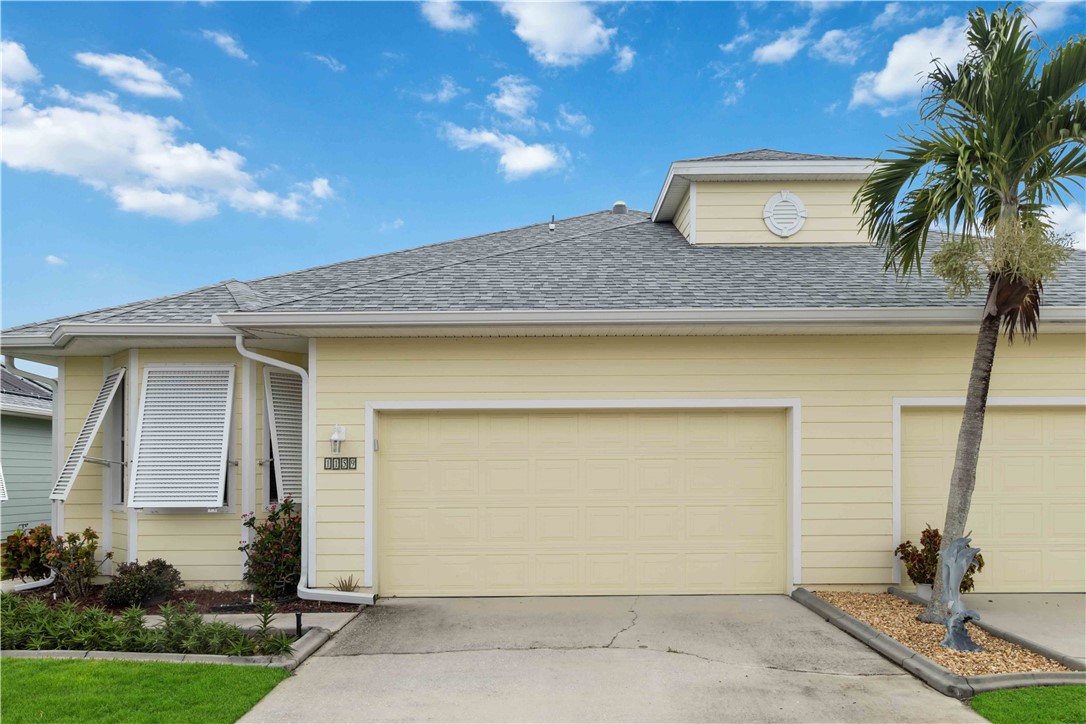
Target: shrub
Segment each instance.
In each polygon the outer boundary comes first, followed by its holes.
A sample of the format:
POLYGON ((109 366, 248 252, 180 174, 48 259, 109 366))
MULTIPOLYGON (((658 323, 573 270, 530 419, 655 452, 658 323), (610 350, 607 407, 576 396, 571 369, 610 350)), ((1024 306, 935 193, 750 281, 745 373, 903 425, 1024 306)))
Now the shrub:
POLYGON ((52 538, 51 527, 47 524, 43 523, 31 529, 20 529, 11 533, 5 540, 2 558, 2 575, 4 579, 18 578, 24 581, 28 578, 38 580, 48 576, 49 568, 43 555, 48 549, 52 538))
POLYGON ((120 564, 103 591, 103 601, 109 608, 118 608, 134 606, 142 607, 154 601, 170 595, 184 585, 178 570, 162 559, 155 558, 142 565, 137 562, 120 564))
POLYGON ((293 650, 292 642, 286 634, 273 632, 266 626, 254 636, 232 624, 219 621, 205 622, 191 602, 182 609, 168 604, 161 607, 162 625, 145 629, 143 611, 135 606, 126 610, 116 619, 105 609, 94 607, 80 611, 74 602, 64 601, 52 609, 39 599, 3 594, 0 598, 0 612, 4 625, 0 629, 0 649, 45 650, 57 649, 236 655, 281 655, 293 650))
POLYGON ((98 575, 103 561, 112 558, 112 552, 105 553, 102 563, 95 561, 95 554, 98 548, 98 534, 88 526, 82 534, 72 533, 55 537, 49 544, 49 548, 45 554, 45 559, 51 569, 56 576, 56 584, 61 595, 82 598, 88 596, 93 578, 98 575))
POLYGON ((246 568, 244 578, 261 598, 277 598, 293 594, 296 589, 300 575, 301 557, 301 522, 293 500, 288 496, 279 506, 272 505, 266 519, 259 523, 254 512, 243 516, 243 525, 255 532, 254 540, 247 544, 243 542, 239 549, 246 554, 246 568))
MULTIPOLYGON (((894 551, 895 555, 903 561, 908 576, 914 584, 925 584, 932 585, 940 569, 938 554, 941 543, 941 535, 938 529, 932 529, 929 524, 921 534, 921 549, 917 549, 915 545, 909 540, 899 545, 894 551)), ((975 559, 966 572, 961 583, 960 592, 965 593, 974 589, 973 575, 984 568, 984 558, 978 553, 975 559)))

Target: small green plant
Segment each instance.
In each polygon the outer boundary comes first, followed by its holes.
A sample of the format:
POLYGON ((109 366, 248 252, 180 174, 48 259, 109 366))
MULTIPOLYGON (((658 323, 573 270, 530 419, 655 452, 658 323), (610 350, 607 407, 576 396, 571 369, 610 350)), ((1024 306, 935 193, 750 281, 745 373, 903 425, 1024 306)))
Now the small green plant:
POLYGON ((246 566, 244 580, 251 584, 255 592, 262 598, 280 598, 291 594, 295 591, 300 576, 301 554, 301 522, 293 500, 288 496, 280 505, 271 505, 266 519, 259 523, 254 512, 243 516, 243 525, 256 533, 252 543, 243 543, 238 549, 246 554, 246 566))
MULTIPOLYGON (((894 552, 895 556, 901 559, 905 566, 907 574, 913 583, 932 585, 939 570, 938 552, 941 544, 941 535, 938 529, 932 529, 929 524, 920 536, 921 546, 919 550, 909 539, 898 546, 894 552)), ((984 558, 978 554, 961 581, 960 593, 965 593, 974 589, 973 575, 984 568, 984 558)))
POLYGON ((16 530, 5 539, 2 557, 2 575, 4 579, 18 578, 23 581, 27 579, 36 580, 48 577, 50 570, 44 556, 48 550, 53 537, 49 524, 43 523, 33 528, 16 530))
POLYGON ((161 558, 155 558, 142 565, 137 562, 120 564, 103 591, 103 601, 109 608, 119 608, 133 606, 139 607, 168 596, 184 585, 178 570, 161 558))
POLYGON ((73 601, 64 601, 51 608, 41 600, 3 593, 0 597, 0 616, 4 620, 0 632, 0 649, 45 650, 59 649, 233 655, 281 655, 291 652, 294 644, 289 635, 271 630, 272 608, 263 627, 253 635, 232 624, 219 621, 205 622, 195 605, 190 602, 183 607, 166 604, 160 608, 162 624, 153 628, 145 628, 142 610, 137 607, 126 609, 118 618, 98 606, 80 610, 73 601))
POLYGON ((353 574, 345 578, 341 577, 337 578, 333 583, 335 590, 346 592, 352 592, 358 590, 359 584, 353 574))
POLYGON ((53 538, 45 555, 46 562, 56 577, 58 591, 61 595, 84 599, 89 594, 93 578, 98 575, 103 562, 112 558, 112 552, 105 552, 102 561, 95 561, 95 554, 98 549, 98 534, 88 526, 81 535, 73 532, 53 538))

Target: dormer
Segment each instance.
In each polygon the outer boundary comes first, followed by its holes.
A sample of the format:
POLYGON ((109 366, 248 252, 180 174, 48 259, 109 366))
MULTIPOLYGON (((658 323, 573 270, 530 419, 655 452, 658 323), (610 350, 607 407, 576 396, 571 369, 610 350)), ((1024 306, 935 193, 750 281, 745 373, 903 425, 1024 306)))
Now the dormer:
POLYGON ((653 222, 671 222, 689 242, 700 246, 751 245, 865 245, 871 243, 860 227, 860 218, 853 208, 853 196, 874 167, 872 159, 783 152, 769 149, 749 151, 673 162, 652 213, 653 222))

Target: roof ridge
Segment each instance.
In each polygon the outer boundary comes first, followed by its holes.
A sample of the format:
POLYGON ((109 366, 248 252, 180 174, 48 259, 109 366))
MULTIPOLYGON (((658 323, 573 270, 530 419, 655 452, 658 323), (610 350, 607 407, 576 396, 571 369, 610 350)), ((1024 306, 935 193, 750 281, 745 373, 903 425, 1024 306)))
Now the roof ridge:
MULTIPOLYGON (((248 280, 247 284, 251 285, 255 283, 280 278, 354 262, 376 259, 426 248, 431 248, 464 241, 522 230, 548 223, 550 221, 542 221, 502 230, 490 232, 425 244, 421 244, 403 249, 398 249, 367 256, 363 256, 302 269, 248 280)), ((555 221, 556 224, 563 221, 569 221, 612 212, 606 209, 598 211, 562 218, 555 221)), ((286 300, 282 303, 293 300, 286 300)))
POLYGON ((600 232, 637 225, 644 223, 651 223, 651 218, 632 219, 627 223, 621 223, 607 229, 597 229, 546 241, 466 259, 462 259, 385 277, 364 282, 323 290, 319 292, 281 301, 262 309, 269 310, 284 305, 322 296, 336 292, 364 287, 435 271, 442 269, 447 269, 465 264, 503 256, 555 244, 562 243, 600 232))
MULTIPOLYGON (((149 299, 135 301, 118 305, 108 306, 94 309, 83 312, 65 315, 34 322, 30 322, 3 330, 4 333, 16 332, 22 329, 44 325, 54 322, 58 324, 66 320, 97 313, 111 311, 102 319, 107 319, 121 313, 139 309, 172 299, 183 297, 187 295, 221 286, 228 282, 222 281, 192 289, 149 299)), ((99 323, 103 320, 95 320, 90 323, 99 323)))

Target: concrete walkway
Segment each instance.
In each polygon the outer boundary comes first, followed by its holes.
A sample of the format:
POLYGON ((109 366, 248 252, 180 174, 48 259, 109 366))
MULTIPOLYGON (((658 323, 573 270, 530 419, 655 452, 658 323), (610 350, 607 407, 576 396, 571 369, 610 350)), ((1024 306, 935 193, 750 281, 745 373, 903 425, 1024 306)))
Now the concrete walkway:
POLYGON ((962 595, 963 602, 980 613, 982 621, 1004 630, 1078 659, 1086 665, 1086 594, 1076 593, 1048 594, 996 594, 972 593, 962 595))
POLYGON ((390 599, 368 608, 244 717, 243 721, 668 721, 923 722, 983 721, 958 701, 943 697, 785 596, 656 597, 439 599, 390 599))

